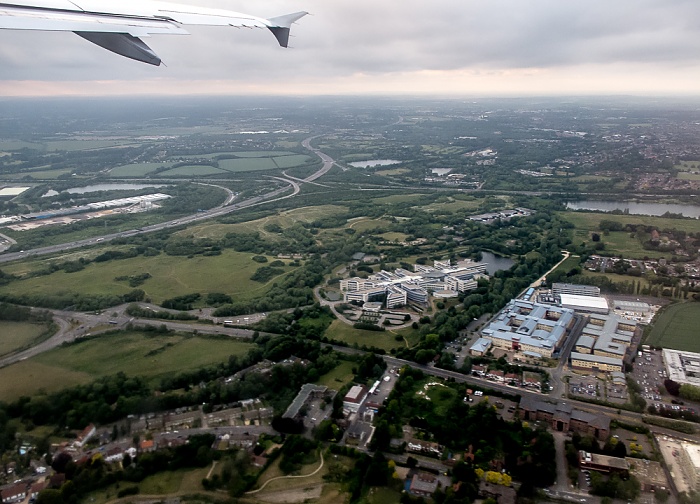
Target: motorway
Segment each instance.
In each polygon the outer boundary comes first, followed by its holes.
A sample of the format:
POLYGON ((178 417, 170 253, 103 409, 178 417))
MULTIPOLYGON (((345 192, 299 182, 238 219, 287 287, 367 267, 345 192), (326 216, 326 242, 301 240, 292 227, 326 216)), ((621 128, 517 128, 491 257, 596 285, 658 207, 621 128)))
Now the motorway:
MULTIPOLYGON (((227 199, 218 207, 176 219, 135 229, 113 233, 87 239, 61 244, 37 248, 19 252, 0 254, 0 264, 30 257, 46 255, 98 244, 103 244, 117 238, 127 237, 154 232, 221 216, 246 208, 262 204, 294 197, 301 191, 300 184, 308 181, 281 177, 269 177, 287 184, 282 187, 265 194, 234 203, 235 195, 230 189, 212 184, 202 184, 224 189, 227 193, 227 199), (291 194, 282 195, 291 188, 291 194)), ((314 180, 328 171, 334 162, 334 161, 324 154, 322 158, 324 164, 322 168, 306 179, 314 180)))

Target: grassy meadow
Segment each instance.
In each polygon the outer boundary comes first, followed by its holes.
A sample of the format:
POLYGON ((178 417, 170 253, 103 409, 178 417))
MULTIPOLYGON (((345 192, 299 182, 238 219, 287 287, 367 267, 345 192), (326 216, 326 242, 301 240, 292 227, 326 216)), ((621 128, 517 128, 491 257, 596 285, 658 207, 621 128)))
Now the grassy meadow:
POLYGON ((47 326, 43 324, 37 324, 25 322, 0 321, 0 356, 6 355, 18 350, 29 346, 47 331, 47 326))
MULTIPOLYGON (((190 258, 162 254, 150 257, 141 256, 128 259, 89 264, 83 270, 68 274, 61 270, 48 275, 18 280, 0 287, 0 293, 19 295, 40 295, 45 296, 72 292, 87 295, 122 295, 134 289, 125 281, 116 281, 115 277, 128 276, 148 273, 152 276, 139 286, 154 303, 159 303, 166 299, 195 292, 205 294, 211 292, 227 293, 237 300, 247 300, 265 293, 271 284, 279 279, 280 275, 263 284, 249 279, 261 265, 251 259, 254 254, 224 250, 220 256, 197 256, 190 258)), ((2 269, 9 273, 27 273, 27 263, 17 263, 2 269)), ((42 261, 29 263, 39 269, 42 261)), ((293 269, 286 268, 285 274, 293 269)))
POLYGON ((134 331, 120 331, 105 335, 84 339, 75 343, 57 348, 0 370, 0 398, 11 400, 23 395, 32 395, 43 392, 50 392, 71 386, 90 382, 97 378, 122 371, 129 375, 157 379, 170 374, 197 369, 201 367, 227 361, 230 355, 244 355, 254 344, 234 339, 214 338, 176 334, 157 334, 134 331))
POLYGON ((279 239, 279 235, 265 230, 266 226, 275 224, 284 229, 288 228, 297 223, 309 223, 330 216, 344 213, 347 208, 330 204, 310 207, 302 207, 278 213, 278 214, 251 221, 233 224, 224 224, 209 222, 189 228, 179 233, 184 236, 192 235, 197 238, 217 238, 232 232, 245 233, 258 232, 263 239, 274 240, 279 239))

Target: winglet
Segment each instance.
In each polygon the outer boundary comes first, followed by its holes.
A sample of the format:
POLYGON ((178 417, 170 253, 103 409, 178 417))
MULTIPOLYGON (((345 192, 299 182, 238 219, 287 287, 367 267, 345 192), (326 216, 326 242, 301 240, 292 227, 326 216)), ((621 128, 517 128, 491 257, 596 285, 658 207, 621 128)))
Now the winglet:
POLYGON ((271 18, 267 20, 270 24, 267 28, 271 31, 278 41, 281 47, 288 47, 288 42, 291 24, 309 13, 302 11, 277 17, 271 18))

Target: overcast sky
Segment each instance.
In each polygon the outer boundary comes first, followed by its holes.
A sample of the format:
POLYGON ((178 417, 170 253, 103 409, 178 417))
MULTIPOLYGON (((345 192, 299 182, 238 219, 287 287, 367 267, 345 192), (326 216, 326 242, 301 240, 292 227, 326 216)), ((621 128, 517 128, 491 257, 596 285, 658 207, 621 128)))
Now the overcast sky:
POLYGON ((700 94, 700 2, 696 0, 399 0, 192 0, 184 3, 234 10, 267 18, 301 10, 311 12, 292 27, 291 49, 281 49, 268 31, 217 27, 187 27, 192 36, 156 35, 144 40, 168 66, 155 67, 114 55, 72 34, 0 30, 0 96, 45 95, 164 94, 393 94, 468 95, 597 94, 700 94))

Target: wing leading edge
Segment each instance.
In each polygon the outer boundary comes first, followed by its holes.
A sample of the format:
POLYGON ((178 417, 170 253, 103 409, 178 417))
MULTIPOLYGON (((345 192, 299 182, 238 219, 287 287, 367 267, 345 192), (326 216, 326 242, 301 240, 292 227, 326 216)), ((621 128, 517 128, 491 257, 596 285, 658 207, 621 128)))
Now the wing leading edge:
POLYGON ((302 12, 266 19, 231 11, 160 2, 120 2, 115 6, 102 1, 86 0, 17 0, 11 4, 4 3, 0 0, 0 29, 40 30, 45 31, 71 31, 83 38, 114 53, 139 61, 158 66, 162 62, 151 48, 139 38, 157 34, 189 34, 181 25, 227 26, 269 29, 282 47, 287 47, 291 24, 308 13, 302 12))

